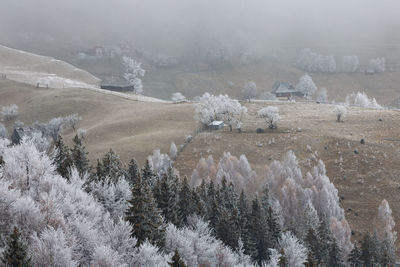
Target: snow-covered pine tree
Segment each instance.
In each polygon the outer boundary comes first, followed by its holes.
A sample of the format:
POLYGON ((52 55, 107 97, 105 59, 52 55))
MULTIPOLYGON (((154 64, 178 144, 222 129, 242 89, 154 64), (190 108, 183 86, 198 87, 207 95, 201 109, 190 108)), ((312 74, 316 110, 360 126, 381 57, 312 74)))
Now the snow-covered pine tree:
POLYGON ((26 245, 22 242, 20 233, 17 227, 14 227, 12 232, 6 241, 6 246, 0 258, 2 263, 6 266, 15 267, 27 267, 32 266, 30 258, 29 258, 26 245))
POLYGON ((89 160, 87 156, 88 152, 87 153, 85 147, 82 143, 82 140, 77 136, 79 135, 75 135, 74 140, 73 138, 74 146, 71 150, 72 161, 74 165, 82 176, 86 173, 90 172, 90 168, 91 169, 89 160))

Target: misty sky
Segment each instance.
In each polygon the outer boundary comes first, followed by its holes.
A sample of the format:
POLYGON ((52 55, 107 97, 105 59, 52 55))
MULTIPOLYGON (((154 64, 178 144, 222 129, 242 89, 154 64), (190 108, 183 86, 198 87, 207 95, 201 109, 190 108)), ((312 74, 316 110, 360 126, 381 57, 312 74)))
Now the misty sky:
POLYGON ((1 0, 0 13, 0 38, 5 38, 0 43, 12 40, 28 40, 32 38, 78 44, 114 44, 124 40, 130 41, 139 47, 161 52, 179 53, 183 48, 218 42, 226 46, 239 45, 257 51, 270 44, 309 46, 313 44, 343 44, 356 43, 385 44, 398 42, 400 30, 400 0, 394 0, 233 0, 84 0, 1 0))

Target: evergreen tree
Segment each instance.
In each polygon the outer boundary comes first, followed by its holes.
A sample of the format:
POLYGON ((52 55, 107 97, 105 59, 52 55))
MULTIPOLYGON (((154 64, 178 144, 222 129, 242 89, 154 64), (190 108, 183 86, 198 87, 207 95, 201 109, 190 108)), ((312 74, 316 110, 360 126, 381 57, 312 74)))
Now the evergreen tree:
POLYGON ((303 265, 306 267, 318 267, 318 265, 316 259, 314 257, 312 252, 310 251, 309 251, 306 263, 303 265))
POLYGON ((67 179, 70 177, 68 177, 69 173, 69 169, 71 168, 72 164, 71 154, 69 149, 64 143, 61 136, 60 135, 58 139, 55 143, 55 148, 54 150, 55 152, 53 160, 54 166, 55 166, 58 173, 63 177, 67 179))
POLYGON ((239 229, 240 235, 243 242, 245 252, 249 255, 254 255, 255 251, 255 245, 256 244, 252 243, 252 239, 250 235, 249 226, 249 206, 248 206, 246 197, 243 190, 242 189, 238 202, 238 209, 239 215, 238 219, 239 229))
POLYGON ((334 239, 333 242, 330 243, 329 250, 329 254, 327 264, 328 267, 339 267, 343 266, 344 267, 345 265, 342 259, 342 251, 340 247, 338 246, 336 241, 334 239))
POLYGON ((363 266, 368 267, 373 267, 375 263, 377 263, 380 261, 377 261, 378 255, 377 257, 378 252, 378 248, 376 246, 376 241, 375 241, 373 236, 372 236, 368 233, 366 233, 363 238, 361 242, 361 256, 360 258, 363 264, 363 266))
POLYGON ((313 228, 310 228, 306 236, 304 241, 306 246, 316 259, 319 264, 323 259, 324 258, 322 252, 321 246, 321 242, 316 234, 316 233, 313 228))
POLYGON ((280 267, 289 267, 288 263, 288 259, 286 258, 284 249, 282 248, 280 251, 280 255, 278 265, 280 267))
POLYGON ((319 249, 316 253, 315 255, 317 259, 326 263, 329 261, 330 250, 330 246, 333 241, 332 233, 331 232, 326 218, 321 218, 321 221, 318 230, 319 239, 318 237, 319 243, 319 249))
POLYGON ((96 180, 100 180, 102 176, 103 177, 104 177, 103 172, 103 166, 99 159, 97 159, 96 174, 95 178, 96 180))
POLYGON ((104 155, 104 156, 102 160, 101 169, 101 175, 100 177, 98 173, 98 179, 102 179, 100 180, 105 181, 107 180, 109 182, 116 183, 119 179, 121 177, 125 177, 125 171, 123 168, 122 163, 118 155, 111 149, 104 155))
POLYGON ((360 251, 357 245, 358 244, 354 244, 354 247, 349 255, 348 261, 350 266, 353 267, 362 267, 363 265, 361 259, 360 260, 361 255, 360 251))
POLYGON ((261 265, 261 262, 269 259, 269 248, 271 248, 269 245, 268 234, 268 230, 266 225, 263 219, 263 214, 257 196, 252 203, 251 213, 249 217, 249 232, 252 242, 255 246, 255 250, 253 255, 252 255, 255 260, 261 265))
POLYGON ((161 210, 163 215, 167 222, 170 222, 178 226, 178 197, 177 186, 176 184, 177 180, 173 172, 172 168, 169 168, 166 174, 164 174, 162 179, 160 183, 160 196, 158 200, 158 206, 161 210))
POLYGON ((17 228, 18 227, 14 227, 13 231, 9 237, 8 236, 7 241, 5 249, 1 258, 1 262, 6 266, 15 267, 27 267, 31 266, 30 259, 27 253, 27 249, 20 239, 20 234, 17 228))
POLYGON ((140 174, 140 173, 137 161, 135 159, 131 159, 130 164, 129 162, 128 169, 126 175, 126 179, 130 184, 132 186, 136 183, 140 174))
POLYGON ((140 175, 138 181, 132 188, 132 198, 128 202, 128 208, 125 219, 132 224, 132 236, 137 237, 137 246, 140 246, 147 238, 152 244, 157 244, 162 247, 164 240, 164 233, 165 229, 163 224, 160 210, 156 206, 156 204, 147 184, 142 182, 140 175))
POLYGON ((237 215, 237 211, 235 211, 231 214, 227 209, 223 207, 219 207, 220 211, 218 213, 218 218, 216 223, 215 230, 217 237, 222 240, 225 244, 229 246, 233 249, 236 249, 238 245, 238 241, 240 237, 238 229, 236 223, 237 215))
POLYGON ((205 217, 205 218, 208 217, 207 212, 207 207, 206 202, 202 199, 197 191, 193 190, 191 192, 191 196, 193 207, 193 213, 197 214, 198 216, 205 217))
POLYGON ((146 160, 145 165, 142 169, 142 181, 146 183, 150 188, 154 188, 153 187, 157 179, 157 175, 153 172, 152 168, 150 165, 150 164, 149 160, 146 160))
POLYGON ((90 173, 90 163, 88 157, 87 158, 88 153, 85 149, 84 144, 83 146, 81 139, 77 136, 79 135, 75 135, 74 140, 73 138, 74 146, 71 151, 72 159, 72 161, 74 165, 82 176, 84 174, 87 172, 90 173))
POLYGON ((280 237, 281 233, 281 229, 277 215, 273 212, 272 207, 270 206, 267 211, 266 218, 267 225, 268 227, 269 235, 271 242, 271 246, 274 247, 277 245, 279 237, 280 237))
POLYGON ((183 226, 187 224, 187 219, 191 214, 195 213, 195 208, 193 204, 194 201, 199 201, 198 197, 194 191, 193 194, 187 182, 187 177, 184 177, 179 193, 178 208, 178 216, 179 220, 178 226, 183 226))
POLYGON ((174 254, 171 260, 171 262, 169 262, 169 265, 172 267, 186 267, 185 263, 184 263, 179 254, 177 250, 175 250, 174 254))

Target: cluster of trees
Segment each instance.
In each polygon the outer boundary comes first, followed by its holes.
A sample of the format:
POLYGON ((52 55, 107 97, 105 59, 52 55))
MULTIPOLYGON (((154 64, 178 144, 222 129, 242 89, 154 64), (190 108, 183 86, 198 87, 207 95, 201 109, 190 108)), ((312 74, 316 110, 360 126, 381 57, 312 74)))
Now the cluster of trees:
POLYGON ((354 93, 354 92, 348 95, 347 95, 345 100, 347 105, 354 105, 366 108, 381 109, 383 109, 383 107, 377 103, 376 99, 374 98, 370 99, 366 93, 364 92, 360 92, 354 93))
POLYGON ((1 260, 6 264, 14 266, 248 266, 373 266, 392 266, 396 258, 396 234, 390 208, 386 200, 382 201, 375 222, 375 233, 365 235, 359 246, 350 241, 350 230, 339 202, 337 191, 326 175, 324 166, 321 160, 303 177, 295 155, 289 151, 282 161, 274 161, 262 176, 264 184, 253 189, 257 193, 250 198, 244 193, 246 188, 258 179, 244 155, 238 159, 226 152, 216 167, 212 158, 200 161, 189 183, 186 178, 180 179, 171 166, 163 173, 157 172, 148 160, 141 170, 134 158, 125 169, 117 154, 110 149, 94 169, 90 166, 84 146, 76 135, 73 146, 71 150, 58 138, 55 151, 51 156, 39 152, 36 148, 34 141, 24 138, 20 145, 10 147, 7 140, 0 139, 0 206, 1 210, 0 229, 1 260))
POLYGON ((257 87, 255 82, 254 81, 250 81, 246 83, 242 91, 243 97, 244 99, 249 101, 257 96, 257 87))
POLYGON ((351 73, 353 72, 357 72, 357 71, 359 67, 359 61, 358 56, 354 55, 348 55, 342 57, 342 71, 345 72, 351 73))
POLYGON ((385 72, 386 66, 385 58, 378 58, 380 57, 374 59, 370 59, 368 66, 368 71, 375 73, 381 73, 385 72))
POLYGON ((205 93, 199 98, 199 102, 195 108, 195 119, 202 123, 206 128, 212 121, 223 121, 229 126, 231 131, 235 127, 239 131, 241 131, 242 121, 243 116, 247 113, 247 108, 241 105, 238 100, 232 99, 226 95, 221 95, 215 96, 209 93, 205 93))
POLYGON ((145 74, 145 70, 141 67, 141 63, 129 57, 125 56, 122 58, 122 62, 125 68, 124 78, 134 87, 134 91, 139 94, 143 92, 143 87, 142 82, 140 78, 144 76, 145 74))
POLYGON ((332 73, 336 71, 336 63, 335 58, 331 55, 323 55, 313 52, 310 48, 306 48, 301 50, 295 61, 294 65, 305 71, 310 72, 315 72, 332 73))

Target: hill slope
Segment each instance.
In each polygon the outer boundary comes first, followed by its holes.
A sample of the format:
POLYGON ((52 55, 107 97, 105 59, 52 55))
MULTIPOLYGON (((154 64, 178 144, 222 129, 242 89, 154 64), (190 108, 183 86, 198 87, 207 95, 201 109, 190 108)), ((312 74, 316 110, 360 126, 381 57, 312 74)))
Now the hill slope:
POLYGON ((6 74, 8 79, 22 82, 43 87, 61 88, 66 87, 98 87, 100 80, 89 73, 62 61, 49 57, 41 56, 18 50, 13 49, 0 45, 0 74, 6 74))

